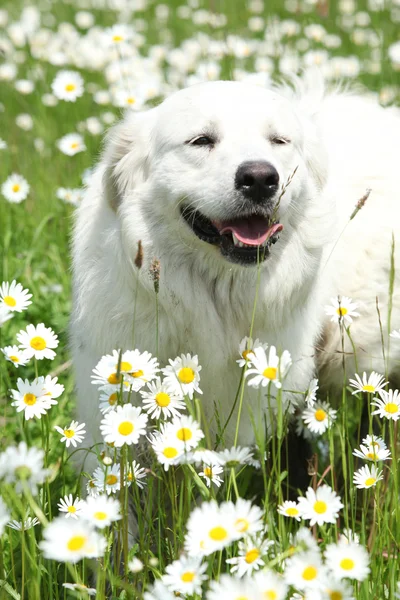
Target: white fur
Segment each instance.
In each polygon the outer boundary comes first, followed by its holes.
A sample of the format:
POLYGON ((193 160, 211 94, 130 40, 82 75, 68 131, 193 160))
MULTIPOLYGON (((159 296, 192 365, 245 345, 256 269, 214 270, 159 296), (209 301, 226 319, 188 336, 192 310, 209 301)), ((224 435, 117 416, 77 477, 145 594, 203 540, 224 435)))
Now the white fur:
MULTIPOLYGON (((357 349, 358 369, 385 371, 375 299, 378 295, 384 334, 387 342, 387 307, 392 232, 397 241, 396 258, 400 263, 400 197, 397 179, 400 120, 398 114, 381 108, 369 99, 343 94, 314 97, 308 92, 273 91, 234 82, 219 82, 196 85, 173 95, 157 107, 141 114, 131 113, 109 133, 104 154, 79 209, 73 243, 74 277, 74 308, 72 322, 72 343, 79 403, 79 420, 85 421, 94 439, 98 436, 98 389, 90 383, 91 372, 101 356, 115 348, 156 351, 155 296, 149 268, 154 257, 161 262, 159 305, 159 356, 161 364, 185 351, 198 354, 201 366, 202 401, 211 431, 215 431, 214 402, 223 424, 230 412, 241 373, 236 363, 239 341, 249 333, 258 275, 258 267, 244 267, 227 262, 217 248, 199 240, 180 216, 180 203, 189 203, 212 219, 225 218, 234 200, 234 177, 237 167, 246 160, 267 160, 277 168, 282 183, 298 168, 280 203, 279 218, 285 229, 261 268, 253 337, 290 351, 294 362, 285 383, 286 389, 305 391, 314 372, 316 348, 325 321, 323 307, 333 295, 348 295, 358 302, 360 315, 351 328, 357 349), (213 150, 184 144, 212 124, 220 140, 213 150), (367 188, 373 189, 366 205, 349 225, 349 216, 367 188), (144 263, 139 273, 134 264, 139 239, 143 243, 144 263), (268 137, 273 133, 289 137, 290 145, 272 145, 268 137)), ((342 385, 339 327, 327 325, 324 336, 325 349, 320 354, 321 371, 328 385, 342 385)), ((254 424, 263 429, 265 407, 257 392, 246 391, 239 441, 242 445, 254 442, 254 424)), ((400 296, 397 275, 391 327, 400 327, 400 296)), ((392 341, 387 371, 393 371, 400 358, 400 344, 392 341)), ((225 443, 232 442, 236 412, 228 425, 225 443)), ((350 354, 347 358, 349 375, 355 374, 350 354)))

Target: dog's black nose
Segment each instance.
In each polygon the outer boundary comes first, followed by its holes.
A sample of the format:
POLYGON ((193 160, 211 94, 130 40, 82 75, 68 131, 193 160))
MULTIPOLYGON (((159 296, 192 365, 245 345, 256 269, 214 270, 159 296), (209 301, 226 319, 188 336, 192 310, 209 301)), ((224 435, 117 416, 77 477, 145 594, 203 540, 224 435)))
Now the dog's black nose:
POLYGON ((279 181, 279 175, 275 167, 270 163, 266 161, 246 161, 238 167, 235 178, 235 187, 243 193, 246 197, 255 202, 261 204, 271 198, 277 192, 279 181))

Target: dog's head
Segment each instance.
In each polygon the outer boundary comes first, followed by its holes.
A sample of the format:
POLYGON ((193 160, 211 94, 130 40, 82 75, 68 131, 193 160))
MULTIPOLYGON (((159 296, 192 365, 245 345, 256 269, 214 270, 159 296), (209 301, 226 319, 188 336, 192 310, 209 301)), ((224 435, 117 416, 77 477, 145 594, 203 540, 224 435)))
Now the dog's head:
POLYGON ((277 241, 280 234, 287 237, 306 216, 307 212, 325 184, 327 169, 324 150, 311 117, 302 111, 298 104, 271 90, 239 83, 222 81, 197 85, 174 94, 157 107, 146 112, 130 115, 111 132, 105 155, 106 167, 104 178, 109 201, 116 210, 121 210, 125 218, 138 219, 138 204, 146 228, 153 227, 152 237, 162 244, 176 245, 177 240, 183 242, 182 247, 219 256, 223 260, 243 265, 256 264, 265 260, 271 254, 271 245, 277 241))

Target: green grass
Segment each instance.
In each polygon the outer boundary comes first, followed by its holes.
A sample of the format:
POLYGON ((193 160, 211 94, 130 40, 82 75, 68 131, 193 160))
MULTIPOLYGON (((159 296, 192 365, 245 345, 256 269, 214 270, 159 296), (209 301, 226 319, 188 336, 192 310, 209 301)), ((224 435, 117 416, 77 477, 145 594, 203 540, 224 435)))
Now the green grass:
MULTIPOLYGON (((75 104, 61 101, 55 107, 46 107, 41 100, 60 68, 33 57, 27 44, 5 55, 5 61, 13 62, 15 51, 25 58, 18 66, 18 78, 30 78, 36 73, 34 92, 26 97, 15 90, 13 82, 0 82, 0 132, 8 147, 0 152, 0 185, 14 172, 22 174, 30 184, 30 196, 22 203, 14 206, 0 196, 1 281, 18 280, 33 293, 33 302, 28 311, 17 315, 0 329, 0 348, 15 343, 15 334, 29 323, 43 322, 58 334, 60 342, 54 362, 42 361, 16 370, 10 363, 0 358, 0 441, 2 450, 25 438, 30 445, 47 448, 46 461, 53 473, 38 498, 15 494, 12 486, 3 484, 1 494, 12 511, 12 519, 26 518, 28 508, 40 518, 42 524, 23 533, 7 528, 0 545, 0 599, 13 598, 49 600, 82 596, 66 591, 60 584, 69 581, 94 582, 92 571, 97 571, 97 598, 142 598, 145 587, 163 573, 167 565, 179 557, 184 541, 186 521, 194 505, 202 499, 235 500, 237 495, 252 499, 257 492, 257 503, 263 507, 269 538, 275 542, 275 555, 266 557, 266 563, 280 570, 291 543, 289 535, 297 530, 297 523, 277 515, 276 507, 285 497, 286 474, 281 467, 281 446, 288 442, 281 436, 258 442, 260 453, 267 452, 270 456, 257 477, 251 468, 225 471, 223 488, 209 491, 192 466, 183 466, 165 473, 152 456, 149 466, 147 492, 141 492, 135 485, 131 488, 138 518, 137 540, 131 549, 126 541, 127 515, 115 528, 120 533, 108 532, 108 541, 117 540, 99 561, 84 560, 71 567, 58 562, 44 559, 38 548, 46 520, 58 513, 57 501, 67 493, 80 494, 81 487, 53 425, 67 426, 73 416, 75 402, 68 348, 68 322, 71 305, 69 242, 73 220, 73 209, 56 198, 57 187, 81 187, 83 171, 96 163, 101 147, 101 136, 84 135, 87 150, 73 157, 64 156, 56 147, 56 141, 65 134, 76 131, 78 122, 109 110, 119 118, 121 110, 111 105, 104 107, 95 104, 88 90, 75 104), (9 390, 16 388, 17 376, 33 380, 37 367, 40 375, 56 372, 65 390, 57 405, 41 420, 24 421, 11 405, 9 390), (129 573, 126 566, 128 552, 144 562, 144 570, 137 574, 129 573), (15 124, 15 117, 28 112, 33 118, 33 131, 24 131, 15 124), (43 140, 44 151, 36 151, 35 138, 43 140)), ((312 531, 324 549, 345 526, 356 530, 371 556, 371 575, 361 585, 355 584, 353 594, 356 599, 394 598, 400 571, 399 559, 400 519, 398 503, 399 479, 396 459, 384 465, 385 479, 370 490, 355 490, 351 474, 362 464, 353 457, 361 411, 361 399, 355 400, 345 388, 337 421, 323 438, 328 456, 315 444, 318 459, 317 471, 310 479, 311 486, 324 482, 336 489, 345 505, 339 525, 315 527, 312 531)), ((398 77, 387 57, 387 49, 396 39, 398 26, 391 17, 389 1, 383 11, 371 12, 365 2, 357 2, 357 10, 370 14, 371 23, 365 28, 379 37, 374 49, 367 43, 356 45, 352 36, 355 26, 343 28, 339 2, 327 1, 328 15, 324 16, 323 1, 308 11, 288 12, 280 0, 268 2, 261 15, 268 24, 274 20, 293 19, 302 26, 319 23, 342 40, 341 47, 327 50, 331 56, 356 56, 360 61, 360 73, 356 81, 377 94, 395 86, 398 77), (372 74, 367 67, 373 53, 379 68, 372 74)), ((170 49, 202 32, 215 40, 226 41, 229 35, 261 40, 263 33, 249 31, 246 23, 251 14, 246 3, 220 0, 199 3, 199 8, 226 15, 226 26, 214 28, 178 18, 175 9, 182 4, 175 0, 168 3, 170 14, 163 24, 156 16, 157 2, 151 2, 133 18, 143 19, 147 25, 140 53, 145 56, 155 44, 163 44, 168 34, 170 49)), ((54 15, 53 31, 62 22, 73 23, 78 3, 54 1, 51 5, 40 4, 41 16, 54 15)), ((221 78, 232 78, 237 68, 253 72, 255 55, 242 59, 229 55, 222 59, 221 78)), ((212 579, 229 570, 223 559, 236 555, 237 544, 209 558, 208 574, 212 579)), ((273 59, 278 76, 279 56, 290 51, 297 52, 297 42, 305 36, 301 33, 291 38, 286 36, 273 59)), ((96 25, 106 27, 119 21, 116 11, 95 9, 96 25)), ((89 82, 107 90, 103 71, 81 70, 87 90, 89 82)), ((383 429, 393 456, 397 456, 396 428, 391 424, 383 429)), ((23 6, 22 2, 5 3, 11 21, 18 20, 23 6)), ((188 402, 188 410, 197 415, 201 405, 188 402)), ((169 74, 166 60, 160 68, 168 82, 169 74)), ((123 506, 127 507, 128 497, 125 488, 120 497, 123 506)), ((130 452, 118 460, 126 470, 130 452)), ((310 49, 324 48, 320 43, 310 41, 310 49)), ((110 458, 118 458, 112 449, 107 449, 110 458)), ((281 432, 285 427, 286 417, 282 415, 281 432)), ((201 60, 208 60, 207 49, 201 60)))

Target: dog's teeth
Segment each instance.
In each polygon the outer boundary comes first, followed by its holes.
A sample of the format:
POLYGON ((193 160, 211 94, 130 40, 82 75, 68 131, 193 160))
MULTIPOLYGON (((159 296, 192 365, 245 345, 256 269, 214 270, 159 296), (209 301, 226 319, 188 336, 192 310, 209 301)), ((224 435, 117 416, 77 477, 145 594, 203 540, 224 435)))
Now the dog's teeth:
POLYGON ((243 247, 244 245, 236 236, 232 231, 232 236, 233 242, 236 247, 243 247))

